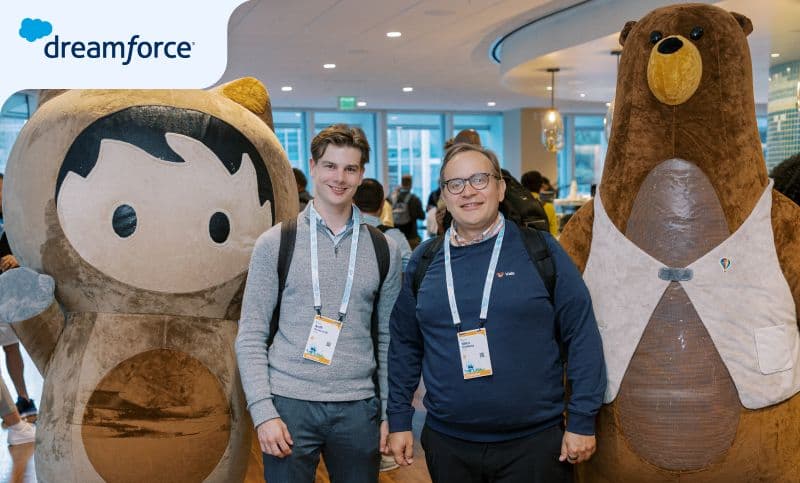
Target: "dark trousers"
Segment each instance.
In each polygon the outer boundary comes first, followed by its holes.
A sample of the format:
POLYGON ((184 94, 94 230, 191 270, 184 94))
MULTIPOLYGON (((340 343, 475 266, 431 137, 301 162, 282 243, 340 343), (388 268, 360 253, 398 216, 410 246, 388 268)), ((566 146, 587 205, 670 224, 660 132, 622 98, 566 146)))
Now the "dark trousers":
POLYGON ((421 439, 430 475, 434 483, 559 483, 572 481, 572 464, 559 462, 563 432, 558 426, 548 429, 527 437, 495 443, 477 443, 450 437, 431 429, 426 424, 422 432, 421 439))
POLYGON ((377 483, 380 457, 379 450, 380 401, 374 397, 366 400, 343 402, 312 402, 274 396, 274 404, 282 420, 286 424, 293 441, 292 454, 283 459, 263 454, 264 474, 267 483, 313 483, 321 453, 324 458, 332 483, 377 483))

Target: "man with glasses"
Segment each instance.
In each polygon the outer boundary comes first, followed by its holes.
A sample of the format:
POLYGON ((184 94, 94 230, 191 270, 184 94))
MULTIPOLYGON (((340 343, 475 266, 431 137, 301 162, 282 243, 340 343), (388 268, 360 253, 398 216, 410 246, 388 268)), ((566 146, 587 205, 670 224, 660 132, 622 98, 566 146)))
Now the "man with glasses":
POLYGON ((526 233, 498 211, 506 191, 497 158, 492 152, 475 145, 457 144, 446 152, 440 172, 441 194, 454 220, 434 254, 425 253, 438 239, 427 240, 411 257, 390 322, 391 340, 389 352, 389 446, 399 465, 413 463, 412 398, 422 372, 427 392, 424 399, 427 415, 421 439, 431 477, 435 483, 460 482, 571 482, 571 465, 587 460, 595 451, 594 424, 606 385, 602 348, 589 294, 575 265, 550 235, 542 234, 555 273, 551 297, 547 282, 530 258, 526 233), (562 428, 565 398, 563 357, 567 359, 566 377, 572 388, 566 407, 566 432, 562 428), (426 256, 428 260, 421 279, 416 269, 426 256))

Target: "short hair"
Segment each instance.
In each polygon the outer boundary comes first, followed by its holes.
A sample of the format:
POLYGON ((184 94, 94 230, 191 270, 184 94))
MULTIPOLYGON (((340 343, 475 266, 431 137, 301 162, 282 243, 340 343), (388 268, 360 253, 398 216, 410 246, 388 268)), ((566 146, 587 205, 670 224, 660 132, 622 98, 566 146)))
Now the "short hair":
POLYGON ((412 175, 408 174, 406 174, 401 176, 401 186, 404 188, 411 188, 413 180, 413 179, 412 175))
POLYGON ((351 127, 346 124, 334 124, 324 129, 314 137, 311 143, 311 153, 313 161, 318 162, 324 154, 328 146, 332 144, 339 147, 352 147, 357 149, 361 152, 360 163, 362 170, 365 164, 369 162, 370 147, 363 130, 357 127, 351 127))
POLYGON ((463 129, 453 138, 455 143, 463 143, 476 145, 481 147, 481 141, 479 133, 474 129, 463 129))
POLYGON ((783 161, 772 169, 770 175, 774 180, 774 189, 791 199, 791 200, 800 206, 800 154, 796 154, 783 161))
POLYGON ((529 171, 523 174, 521 178, 521 184, 529 191, 533 193, 539 193, 543 184, 543 178, 540 172, 533 170, 534 171, 529 171))
POLYGON ((305 175, 301 170, 297 168, 293 168, 293 171, 296 183, 298 187, 304 190, 307 186, 307 179, 305 175))
POLYGON ((440 168, 439 179, 439 185, 443 186, 444 181, 443 174, 446 167, 453 157, 464 152, 477 152, 488 158, 492 167, 492 172, 495 176, 502 177, 502 172, 500 166, 499 160, 494 152, 479 145, 463 143, 457 143, 446 151, 440 168))
POLYGON ((380 212, 384 203, 384 191, 381 183, 374 179, 366 177, 358 187, 353 198, 354 204, 360 209, 365 212, 370 213, 380 212))
POLYGON ((449 149, 451 147, 456 143, 455 138, 450 138, 446 140, 443 147, 445 151, 449 149))

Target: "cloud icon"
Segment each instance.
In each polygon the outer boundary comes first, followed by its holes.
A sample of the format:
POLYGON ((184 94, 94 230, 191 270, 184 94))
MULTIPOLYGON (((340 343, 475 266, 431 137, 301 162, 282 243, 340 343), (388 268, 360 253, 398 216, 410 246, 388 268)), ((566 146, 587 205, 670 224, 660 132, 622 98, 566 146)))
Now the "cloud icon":
POLYGON ((47 36, 51 34, 53 29, 50 22, 37 19, 26 18, 22 20, 19 35, 30 42, 34 42, 36 40, 47 36))

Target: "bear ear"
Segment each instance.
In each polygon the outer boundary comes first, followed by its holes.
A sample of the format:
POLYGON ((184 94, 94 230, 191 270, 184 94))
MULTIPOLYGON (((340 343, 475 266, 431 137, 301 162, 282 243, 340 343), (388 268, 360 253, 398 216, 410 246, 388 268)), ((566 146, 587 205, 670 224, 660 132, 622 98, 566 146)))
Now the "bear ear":
POLYGON ((753 30, 753 26, 751 20, 747 17, 741 14, 734 12, 730 12, 735 19, 741 27, 744 32, 745 36, 748 36, 753 30))
POLYGON ((43 89, 38 91, 38 106, 42 105, 46 102, 66 92, 68 89, 43 89))
POLYGON ((630 32, 636 24, 636 21, 628 21, 620 33, 619 40, 620 45, 624 46, 626 40, 630 32))
POLYGON ((219 86, 212 90, 215 91, 239 104, 255 114, 266 123, 271 130, 274 130, 270 98, 267 89, 258 79, 251 77, 244 77, 219 86))

